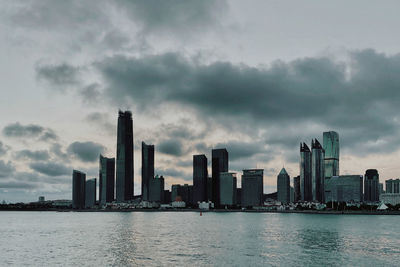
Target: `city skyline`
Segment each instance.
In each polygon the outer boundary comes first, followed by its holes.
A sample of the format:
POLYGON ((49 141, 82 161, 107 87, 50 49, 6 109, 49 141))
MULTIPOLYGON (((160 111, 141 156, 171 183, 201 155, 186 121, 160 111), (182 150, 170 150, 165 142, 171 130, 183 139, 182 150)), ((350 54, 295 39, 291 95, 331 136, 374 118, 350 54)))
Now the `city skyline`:
POLYGON ((99 155, 116 160, 117 110, 132 110, 134 138, 134 195, 141 195, 141 141, 155 145, 155 174, 164 175, 166 189, 173 184, 192 184, 193 155, 205 154, 208 160, 208 175, 213 174, 211 149, 226 147, 229 153, 229 172, 236 172, 239 186, 243 168, 264 168, 264 192, 269 193, 276 191, 276 177, 284 166, 291 178, 300 174, 298 144, 304 141, 308 146, 315 137, 322 145, 324 131, 337 131, 340 135, 340 175, 364 174, 367 169, 378 169, 380 182, 400 177, 400 167, 397 163, 400 153, 400 130, 397 113, 400 81, 396 74, 400 70, 399 49, 392 43, 397 43, 397 2, 388 2, 385 6, 357 1, 340 5, 331 3, 305 2, 268 4, 261 1, 250 6, 238 1, 217 1, 177 3, 176 8, 160 15, 145 2, 130 2, 87 1, 79 5, 73 1, 68 4, 52 1, 23 2, 9 1, 0 7, 0 42, 2 79, 0 105, 0 201, 34 201, 42 195, 49 199, 70 198, 72 168, 86 172, 88 178, 97 177, 99 186, 99 155), (304 11, 301 15, 295 12, 299 7, 304 11))

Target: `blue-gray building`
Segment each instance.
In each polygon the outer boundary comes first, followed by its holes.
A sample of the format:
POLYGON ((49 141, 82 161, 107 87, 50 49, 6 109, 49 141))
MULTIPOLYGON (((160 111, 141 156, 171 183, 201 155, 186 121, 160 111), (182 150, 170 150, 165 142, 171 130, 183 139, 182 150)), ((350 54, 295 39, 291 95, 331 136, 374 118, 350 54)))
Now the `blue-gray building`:
POLYGON ((157 175, 156 177, 151 179, 149 185, 150 185, 149 196, 148 201, 162 203, 164 200, 164 185, 165 183, 164 178, 163 176, 159 176, 157 175))
POLYGON ((247 170, 243 170, 242 179, 242 188, 241 193, 242 195, 241 206, 246 208, 260 206, 263 204, 263 169, 249 169, 247 170))
POLYGON ((312 141, 312 200, 315 202, 324 203, 325 200, 324 195, 324 190, 325 172, 324 167, 325 169, 324 158, 324 150, 318 140, 316 139, 312 141))
POLYGON ((193 155, 193 201, 195 204, 199 202, 206 201, 207 201, 208 198, 207 193, 207 180, 208 176, 207 163, 207 157, 204 155, 193 155))
POLYGON ((120 111, 119 112, 117 134, 117 145, 116 168, 116 198, 117 202, 124 202, 133 199, 134 185, 134 168, 133 164, 134 160, 133 155, 134 148, 133 141, 133 131, 132 114, 129 110, 124 112, 120 111))
POLYGON ((82 172, 77 170, 73 170, 73 174, 72 180, 73 178, 72 185, 72 207, 75 209, 81 209, 85 208, 85 198, 86 196, 85 192, 86 182, 86 174, 82 172))
POLYGON ((325 177, 339 176, 339 135, 337 132, 333 131, 323 132, 323 148, 325 152, 324 164, 325 166, 324 167, 325 177))
POLYGON ((114 201, 115 181, 115 158, 110 158, 104 157, 100 154, 99 165, 99 200, 101 205, 114 201))
POLYGON ((290 177, 287 172, 285 168, 282 168, 280 172, 277 177, 277 200, 283 203, 289 203, 290 201, 290 177))
POLYGON ((237 180, 236 173, 225 172, 221 172, 220 175, 220 204, 223 208, 225 206, 230 207, 235 206, 237 203, 237 180))
POLYGON ((221 171, 222 172, 228 172, 228 154, 227 149, 224 148, 220 149, 213 149, 212 152, 212 202, 214 203, 215 207, 219 207, 220 201, 219 191, 220 182, 219 180, 221 171))
POLYGON ((96 202, 96 178, 94 178, 86 181, 85 196, 85 207, 88 208, 95 206, 96 202))
POLYGON ((361 202, 363 198, 363 175, 343 175, 341 176, 335 176, 325 179, 325 202, 331 202, 329 201, 338 202, 361 202))
POLYGON ((368 169, 365 174, 364 179, 364 201, 369 202, 374 202, 379 201, 379 175, 377 170, 375 169, 368 169))
POLYGON ((311 168, 312 162, 311 152, 308 146, 304 143, 303 142, 300 146, 300 190, 301 200, 304 201, 312 201, 312 172, 311 168))
MULTIPOLYGON (((151 187, 151 182, 154 178, 154 145, 148 145, 144 142, 142 142, 142 199, 146 201, 150 200, 150 193, 152 186, 151 187)), ((155 187, 157 191, 152 195, 154 196, 159 194, 158 189, 159 191, 158 187, 155 186, 155 187)), ((158 185, 161 181, 155 181, 158 185)))

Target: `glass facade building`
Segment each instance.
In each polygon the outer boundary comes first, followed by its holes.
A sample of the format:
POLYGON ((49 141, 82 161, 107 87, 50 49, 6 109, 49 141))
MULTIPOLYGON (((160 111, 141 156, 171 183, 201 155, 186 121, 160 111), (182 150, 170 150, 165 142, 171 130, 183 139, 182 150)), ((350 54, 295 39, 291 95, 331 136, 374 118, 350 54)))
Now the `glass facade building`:
POLYGON ((364 201, 371 202, 379 201, 379 175, 377 170, 375 169, 368 169, 365 174, 364 179, 364 201))
POLYGON ((251 169, 247 170, 243 170, 242 179, 242 188, 241 195, 242 193, 241 207, 252 207, 261 206, 263 203, 263 169, 251 169))
POLYGON ((198 202, 207 201, 208 197, 207 192, 207 180, 208 176, 207 161, 207 157, 204 155, 193 155, 193 200, 195 204, 198 202))
POLYGON ((352 201, 357 202, 361 202, 363 198, 363 175, 344 175, 342 176, 335 176, 325 179, 325 202, 331 202, 329 201, 338 202, 350 202, 352 201))
POLYGON ((219 191, 220 193, 219 186, 220 182, 219 180, 221 171, 222 172, 228 172, 228 154, 227 150, 225 148, 221 149, 213 149, 212 152, 212 201, 217 208, 219 205, 220 200, 219 191))
POLYGON ((235 206, 237 202, 236 200, 237 198, 237 180, 236 173, 225 172, 221 172, 220 175, 220 205, 223 206, 229 206, 227 207, 235 206))
POLYGON ((324 160, 325 166, 325 177, 339 176, 339 135, 338 133, 333 131, 328 131, 330 132, 324 132, 323 135, 323 148, 325 152, 325 156, 324 160))
POLYGON ((88 208, 95 206, 96 202, 96 178, 94 178, 86 181, 85 196, 85 207, 88 208))
POLYGON ((325 201, 324 196, 324 189, 325 173, 324 168, 325 170, 324 159, 324 150, 318 140, 316 139, 312 141, 312 200, 315 202, 323 203, 325 201))
POLYGON ((72 189, 72 207, 75 209, 81 209, 85 208, 85 204, 86 192, 85 188, 86 186, 86 174, 82 172, 77 170, 73 170, 73 174, 72 189))
MULTIPOLYGON (((142 178, 142 200, 146 201, 150 201, 151 182, 154 178, 154 145, 148 145, 144 142, 142 142, 142 168, 141 172, 142 178)), ((157 188, 157 192, 159 191, 157 188)), ((155 182, 158 183, 160 182, 155 182)))
POLYGON ((110 158, 104 157, 100 154, 99 163, 99 196, 100 204, 103 205, 110 202, 114 201, 115 181, 115 158, 110 158))
POLYGON ((312 162, 311 152, 308 146, 304 143, 303 142, 300 146, 300 189, 301 201, 312 201, 312 172, 311 168, 312 162))
POLYGON ((281 168, 283 169, 281 170, 277 177, 277 200, 283 203, 289 203, 290 201, 290 177, 287 172, 285 168, 281 168))

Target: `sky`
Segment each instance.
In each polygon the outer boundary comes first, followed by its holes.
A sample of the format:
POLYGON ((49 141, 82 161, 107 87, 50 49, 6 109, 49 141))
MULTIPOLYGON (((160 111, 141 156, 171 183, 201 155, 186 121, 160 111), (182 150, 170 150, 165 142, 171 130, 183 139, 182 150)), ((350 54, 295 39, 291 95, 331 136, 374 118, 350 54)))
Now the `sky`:
POLYGON ((192 158, 194 154, 204 154, 210 159, 212 148, 226 147, 229 153, 229 169, 240 174, 243 169, 264 168, 264 193, 276 192, 276 178, 281 168, 285 167, 292 179, 299 174, 299 144, 316 138, 322 142, 322 132, 331 130, 338 131, 340 138, 340 174, 364 174, 366 169, 378 169, 381 181, 399 177, 400 135, 400 120, 398 113, 400 102, 400 59, 398 26, 400 22, 399 1, 250 1, 179 0, 159 1, 98 0, 78 1, 46 0, 36 1, 0 0, 0 199, 8 202, 35 201, 41 194, 48 199, 71 199, 72 169, 86 172, 87 178, 98 177, 99 154, 115 158, 118 109, 131 110, 133 114, 134 144, 135 194, 141 194, 141 141, 155 145, 155 173, 165 177, 167 190, 174 183, 192 183, 192 158))

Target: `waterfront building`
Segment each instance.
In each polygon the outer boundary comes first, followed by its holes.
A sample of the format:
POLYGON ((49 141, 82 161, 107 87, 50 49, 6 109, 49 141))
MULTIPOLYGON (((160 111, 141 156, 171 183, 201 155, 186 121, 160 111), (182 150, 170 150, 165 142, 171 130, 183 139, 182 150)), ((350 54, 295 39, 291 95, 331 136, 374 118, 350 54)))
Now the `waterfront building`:
POLYGON ((287 172, 285 168, 282 168, 282 169, 278 175, 277 178, 277 195, 278 201, 282 202, 283 203, 289 203, 290 201, 290 177, 287 172))
POLYGON ((400 204, 400 193, 384 193, 379 196, 381 202, 383 202, 385 204, 390 204, 394 206, 400 204))
POLYGON ((250 207, 261 206, 263 203, 263 169, 249 169, 247 170, 243 170, 242 179, 242 187, 241 185, 242 191, 242 199, 241 203, 242 207, 250 207))
MULTIPOLYGON (((144 142, 142 142, 142 168, 141 172, 142 176, 142 200, 147 201, 152 200, 150 200, 151 188, 151 182, 154 178, 154 145, 148 145, 144 142)), ((155 186, 157 192, 154 196, 159 194, 159 190, 158 186, 160 186, 161 181, 156 181, 157 186, 155 186)), ((164 188, 161 189, 164 190, 164 188)))
POLYGON ((219 182, 221 172, 228 172, 228 154, 227 149, 223 148, 221 149, 213 149, 212 152, 212 203, 213 201, 215 207, 219 207, 220 196, 219 195, 220 189, 219 191, 220 180, 219 182))
POLYGON ((290 203, 294 203, 295 194, 294 193, 294 189, 291 185, 290 188, 290 203))
POLYGON ((100 154, 99 161, 99 200, 101 205, 114 201, 115 179, 115 158, 110 158, 104 157, 100 154))
POLYGON ((312 200, 315 202, 323 203, 325 199, 324 198, 324 186, 325 174, 324 167, 325 169, 324 158, 324 154, 325 156, 324 150, 321 145, 317 139, 316 139, 312 141, 312 200))
POLYGON ((117 202, 123 202, 128 201, 133 199, 134 185, 134 165, 133 167, 134 157, 133 129, 132 118, 132 114, 129 110, 124 112, 120 111, 119 112, 117 134, 117 145, 116 168, 116 198, 117 202))
POLYGON ((385 192, 383 188, 383 183, 379 183, 378 186, 379 195, 384 194, 382 193, 386 193, 385 192))
POLYGON ((325 202, 331 202, 329 201, 338 202, 361 202, 363 198, 363 175, 343 175, 341 176, 335 176, 325 179, 325 202))
POLYGON ((225 172, 221 172, 220 175, 220 205, 222 206, 226 206, 231 207, 236 205, 237 193, 237 180, 236 173, 225 172))
POLYGON ((293 178, 294 192, 294 202, 297 202, 301 200, 300 181, 300 176, 297 176, 293 178))
POLYGON ((158 175, 154 178, 150 179, 149 188, 149 195, 147 200, 151 202, 156 202, 160 203, 164 201, 164 183, 165 185, 164 177, 162 176, 158 176, 158 175))
POLYGON ((208 177, 207 180, 207 199, 208 201, 212 201, 212 195, 213 197, 212 190, 212 185, 213 187, 212 181, 212 177, 208 177))
POLYGON ((86 181, 85 196, 85 207, 88 208, 95 206, 96 202, 96 178, 94 178, 86 181))
POLYGON ((338 133, 333 131, 328 131, 330 132, 324 132, 323 135, 323 148, 325 152, 324 165, 325 177, 339 176, 339 135, 338 133))
POLYGON ((164 190, 164 200, 163 204, 167 204, 171 203, 171 191, 169 190, 164 190))
POLYGON ((240 207, 241 205, 242 194, 242 190, 241 188, 237 188, 236 193, 236 205, 240 207))
POLYGON ((171 202, 176 201, 178 196, 180 198, 182 197, 179 194, 180 189, 181 185, 177 184, 175 184, 171 186, 171 202))
POLYGON ((85 208, 85 199, 86 195, 85 194, 86 178, 86 174, 82 172, 77 170, 73 170, 73 174, 72 189, 72 207, 75 209, 80 209, 85 208))
POLYGON ((308 146, 304 143, 303 142, 300 146, 300 189, 301 201, 312 201, 312 172, 311 168, 312 162, 311 152, 308 146))
POLYGON ((385 181, 386 186, 386 190, 385 193, 400 193, 400 179, 390 179, 385 181))
POLYGON ((364 179, 364 201, 368 202, 372 202, 379 201, 379 189, 378 184, 379 186, 379 175, 377 170, 375 169, 368 169, 365 174, 364 179))
POLYGON ((206 201, 208 200, 207 189, 208 170, 207 169, 207 157, 204 155, 193 155, 193 202, 196 203, 206 201))

